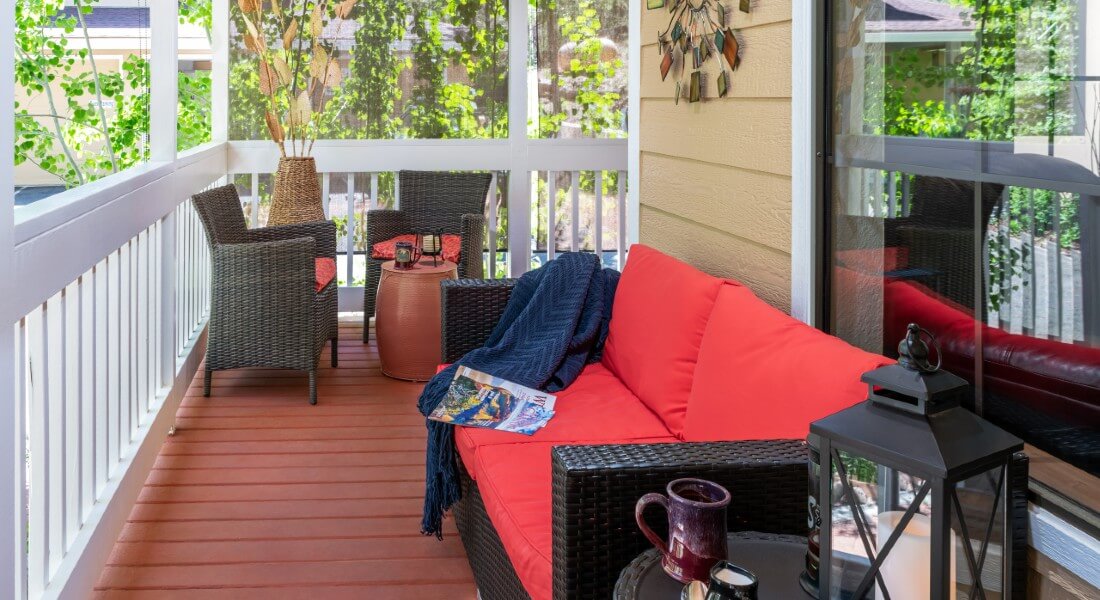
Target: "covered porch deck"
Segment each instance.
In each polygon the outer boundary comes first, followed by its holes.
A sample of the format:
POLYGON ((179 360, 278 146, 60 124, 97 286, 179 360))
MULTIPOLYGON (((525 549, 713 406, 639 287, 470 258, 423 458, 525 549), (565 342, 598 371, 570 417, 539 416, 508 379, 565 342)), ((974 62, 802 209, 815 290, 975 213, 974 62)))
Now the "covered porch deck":
POLYGON ((176 414, 175 433, 164 442, 96 587, 98 598, 304 598, 313 597, 394 600, 441 597, 459 600, 477 598, 472 576, 452 521, 445 523, 447 537, 441 542, 418 535, 423 490, 425 426, 414 404, 422 386, 389 378, 381 374, 376 345, 361 343, 362 324, 347 322, 340 327, 340 369, 331 369, 327 356, 321 358, 318 406, 306 404, 306 378, 298 372, 258 369, 216 372, 211 397, 203 398, 201 372, 189 386, 176 414))

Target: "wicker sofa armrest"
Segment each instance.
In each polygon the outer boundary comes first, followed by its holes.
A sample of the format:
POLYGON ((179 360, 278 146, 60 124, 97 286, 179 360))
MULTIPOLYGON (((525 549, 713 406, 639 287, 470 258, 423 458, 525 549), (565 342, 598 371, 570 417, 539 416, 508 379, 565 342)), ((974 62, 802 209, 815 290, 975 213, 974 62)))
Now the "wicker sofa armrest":
POLYGON ((458 276, 462 278, 481 279, 484 275, 484 236, 486 220, 483 214, 463 214, 461 220, 461 236, 462 244, 458 276))
POLYGON ((387 209, 375 209, 367 212, 366 230, 367 234, 367 247, 369 252, 375 244, 389 240, 400 235, 414 233, 414 228, 410 221, 408 214, 403 211, 387 209))
POLYGON ((287 240, 302 238, 312 238, 315 242, 315 256, 321 258, 336 258, 336 227, 334 222, 325 220, 252 229, 248 230, 245 235, 245 242, 261 242, 287 240))
MULTIPOLYGON (((668 482, 681 477, 700 477, 720 483, 732 493, 728 513, 729 531, 745 530, 806 535, 807 469, 808 451, 804 442, 795 440, 746 441, 741 442, 559 446, 552 449, 553 507, 553 586, 555 600, 609 599, 621 570, 650 545, 635 523, 634 508, 638 499, 647 492, 663 492, 668 482)), ((654 511, 649 521, 660 536, 667 530, 666 516, 654 511)))
POLYGON ((492 280, 472 279, 459 279, 441 281, 441 294, 442 358, 444 363, 452 363, 473 349, 482 346, 502 314, 515 284, 513 279, 492 280))

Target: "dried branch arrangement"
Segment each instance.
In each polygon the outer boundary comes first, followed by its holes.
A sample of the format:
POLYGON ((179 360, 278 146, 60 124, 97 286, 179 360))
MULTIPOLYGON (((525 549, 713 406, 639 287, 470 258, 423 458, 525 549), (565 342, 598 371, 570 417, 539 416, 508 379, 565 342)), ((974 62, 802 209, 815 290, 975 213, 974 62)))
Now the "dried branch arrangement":
MULTIPOLYGON (((333 41, 325 41, 325 28, 332 18, 340 19, 340 27, 351 13, 356 0, 237 0, 243 25, 243 41, 245 49, 258 58, 259 87, 268 104, 265 119, 271 138, 278 146, 282 157, 304 157, 310 155, 317 135, 317 121, 324 113, 329 90, 337 88, 342 84, 343 73, 337 58, 333 41)), ((339 38, 338 27, 332 38, 339 38)))

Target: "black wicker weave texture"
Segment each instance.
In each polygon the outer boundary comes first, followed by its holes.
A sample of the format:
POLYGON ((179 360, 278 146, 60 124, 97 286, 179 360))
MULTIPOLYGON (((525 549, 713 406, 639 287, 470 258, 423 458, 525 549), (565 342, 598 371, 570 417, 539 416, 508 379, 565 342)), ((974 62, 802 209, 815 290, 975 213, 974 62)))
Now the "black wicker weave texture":
MULTIPOLYGON (((364 290, 364 310, 367 319, 375 313, 375 298, 384 260, 370 259, 370 249, 377 243, 410 233, 445 233, 462 235, 462 246, 458 266, 458 278, 481 278, 483 273, 484 215, 485 204, 492 177, 487 173, 465 173, 410 171, 399 171, 400 210, 373 210, 368 212, 366 224, 367 245, 366 278, 364 290)), ((364 328, 364 342, 369 338, 369 328, 364 328)))
POLYGON ((316 403, 316 366, 325 342, 332 341, 332 365, 337 365, 337 287, 335 279, 319 292, 314 289, 315 258, 335 258, 335 225, 326 221, 247 230, 240 201, 234 186, 228 185, 192 196, 194 205, 204 226, 212 255, 211 305, 203 391, 209 396, 212 371, 246 367, 286 368, 306 371, 310 378, 310 403, 316 403))
POLYGON ((531 600, 519 579, 509 559, 499 536, 492 524, 485 508, 479 489, 459 460, 462 499, 453 507, 453 513, 460 536, 474 575, 482 600, 531 600))
MULTIPOLYGON (((634 521, 634 505, 644 493, 662 492, 669 481, 683 477, 699 477, 719 483, 732 492, 728 514, 729 531, 749 530, 785 534, 805 533, 807 451, 804 442, 781 440, 740 442, 564 446, 553 449, 553 578, 555 600, 609 598, 621 569, 650 545, 634 521)), ((655 510, 651 517, 660 536, 667 527, 663 514, 655 510)))
POLYGON ((444 363, 453 363, 470 351, 483 345, 502 314, 515 284, 514 279, 494 280, 458 279, 441 282, 441 297, 442 355, 444 363))

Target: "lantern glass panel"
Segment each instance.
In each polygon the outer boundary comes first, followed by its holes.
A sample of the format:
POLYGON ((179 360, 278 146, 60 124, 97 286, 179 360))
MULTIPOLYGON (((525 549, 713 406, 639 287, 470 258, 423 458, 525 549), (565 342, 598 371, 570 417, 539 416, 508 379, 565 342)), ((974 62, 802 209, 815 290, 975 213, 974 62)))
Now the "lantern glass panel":
MULTIPOLYGON (((853 598, 879 550, 921 493, 924 480, 849 452, 839 451, 840 465, 833 456, 831 503, 830 598, 853 598), (842 473, 847 475, 847 486, 842 479, 842 473)), ((892 600, 927 599, 930 582, 930 517, 932 508, 930 495, 925 493, 905 528, 905 533, 887 554, 879 573, 892 600)), ((872 599, 884 597, 876 584, 867 587, 860 597, 872 599)))
POLYGON ((982 598, 989 600, 1001 600, 1004 591, 1005 507, 1003 469, 999 467, 960 482, 953 488, 959 503, 952 506, 949 515, 955 546, 952 559, 954 563, 953 571, 957 574, 954 597, 961 599, 982 598), (975 584, 977 580, 972 574, 976 571, 980 572, 981 592, 975 584), (965 547, 968 541, 972 554, 968 555, 965 547))

